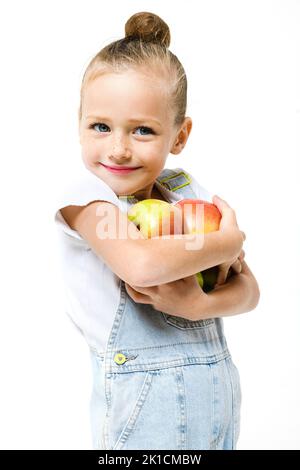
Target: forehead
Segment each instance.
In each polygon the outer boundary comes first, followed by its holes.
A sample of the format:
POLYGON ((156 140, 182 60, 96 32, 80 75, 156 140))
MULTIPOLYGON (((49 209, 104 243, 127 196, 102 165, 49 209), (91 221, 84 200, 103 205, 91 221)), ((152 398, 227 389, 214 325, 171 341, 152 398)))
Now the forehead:
POLYGON ((83 112, 84 116, 101 114, 108 115, 115 112, 119 115, 132 113, 146 117, 166 120, 169 114, 168 106, 169 98, 165 81, 160 81, 156 78, 147 76, 144 74, 131 71, 122 73, 107 73, 98 77, 87 84, 84 91, 83 108, 83 112))

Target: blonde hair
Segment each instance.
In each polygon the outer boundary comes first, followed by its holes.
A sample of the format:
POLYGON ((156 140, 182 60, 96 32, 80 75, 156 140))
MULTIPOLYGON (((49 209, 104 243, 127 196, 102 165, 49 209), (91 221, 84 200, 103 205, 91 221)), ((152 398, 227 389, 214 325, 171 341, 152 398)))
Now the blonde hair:
POLYGON ((95 55, 88 65, 83 76, 80 94, 79 121, 81 121, 82 115, 82 105, 85 87, 93 80, 106 73, 121 73, 130 69, 138 70, 152 76, 157 77, 166 85, 166 89, 169 94, 169 99, 170 106, 174 111, 175 116, 173 126, 179 126, 183 123, 186 111, 187 91, 187 81, 185 71, 177 56, 172 53, 168 48, 170 44, 170 31, 168 25, 158 16, 149 12, 138 12, 130 17, 125 24, 125 37, 111 43, 106 46, 95 55))

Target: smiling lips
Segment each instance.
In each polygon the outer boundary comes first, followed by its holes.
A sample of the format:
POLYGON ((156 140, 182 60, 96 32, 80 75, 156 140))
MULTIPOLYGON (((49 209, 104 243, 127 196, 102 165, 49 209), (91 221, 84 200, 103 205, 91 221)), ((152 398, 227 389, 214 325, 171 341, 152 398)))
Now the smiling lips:
POLYGON ((102 163, 100 164, 103 166, 109 171, 116 174, 127 174, 140 168, 142 167, 135 167, 117 166, 108 166, 102 163))

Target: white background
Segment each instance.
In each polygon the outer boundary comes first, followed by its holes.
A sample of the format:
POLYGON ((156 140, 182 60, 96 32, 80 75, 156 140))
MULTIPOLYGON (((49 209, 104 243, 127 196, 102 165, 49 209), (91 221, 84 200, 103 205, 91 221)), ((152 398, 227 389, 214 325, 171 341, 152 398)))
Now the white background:
POLYGON ((1 76, 0 98, 1 141, 1 296, 0 361, 1 365, 0 444, 1 449, 91 449, 88 408, 91 385, 91 375, 87 345, 65 316, 53 216, 58 187, 65 174, 81 165, 77 128, 77 116, 81 78, 90 59, 105 45, 124 36, 124 23, 134 12, 151 11, 161 16, 169 25, 171 32, 171 49, 181 60, 188 77, 188 115, 192 117, 194 125, 188 142, 182 154, 169 156, 167 167, 182 166, 193 173, 201 184, 222 197, 236 210, 239 226, 248 234, 245 244, 246 260, 259 281, 261 292, 260 305, 252 312, 224 320, 227 337, 234 360, 240 371, 243 393, 241 432, 238 449, 299 449, 300 394, 299 379, 300 336, 299 267, 299 199, 297 157, 299 153, 299 124, 300 120, 299 67, 296 63, 297 23, 299 32, 299 1, 156 1, 90 1, 17 1, 1 2, 0 12, 1 76))

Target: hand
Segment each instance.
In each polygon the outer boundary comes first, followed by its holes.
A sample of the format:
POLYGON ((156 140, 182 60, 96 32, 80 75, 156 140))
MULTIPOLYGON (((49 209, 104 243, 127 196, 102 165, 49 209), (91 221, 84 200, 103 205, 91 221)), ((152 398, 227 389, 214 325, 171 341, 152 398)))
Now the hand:
POLYGON ((233 263, 237 258, 236 254, 240 253, 242 245, 246 238, 245 232, 239 230, 236 218, 235 212, 229 205, 226 201, 215 195, 213 198, 213 202, 218 208, 222 216, 219 227, 219 231, 223 232, 225 234, 229 236, 232 253, 235 253, 233 260, 229 260, 230 263, 233 263))
POLYGON ((221 285, 226 282, 227 278, 230 268, 232 268, 238 275, 242 270, 242 262, 244 259, 245 255, 245 251, 243 250, 242 249, 239 255, 236 259, 231 262, 225 263, 223 263, 218 266, 219 270, 218 275, 217 282, 215 286, 221 285))
POLYGON ((199 300, 204 302, 207 296, 203 291, 199 285, 196 275, 192 275, 182 279, 178 280, 156 286, 146 287, 132 286, 126 283, 125 282, 125 287, 128 294, 134 301, 138 303, 151 304, 157 310, 172 315, 177 316, 191 320, 197 320, 197 305, 199 305, 199 300))

